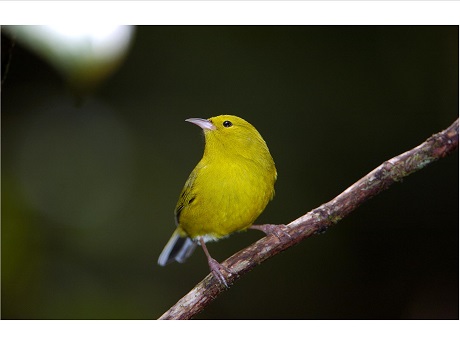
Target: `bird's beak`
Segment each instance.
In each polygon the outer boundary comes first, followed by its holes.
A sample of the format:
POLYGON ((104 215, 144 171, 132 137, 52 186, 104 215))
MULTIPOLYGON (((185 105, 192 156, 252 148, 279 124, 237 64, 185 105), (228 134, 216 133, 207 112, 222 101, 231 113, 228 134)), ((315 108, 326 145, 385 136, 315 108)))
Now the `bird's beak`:
POLYGON ((185 120, 185 121, 192 123, 200 127, 204 130, 215 130, 216 128, 214 124, 212 124, 212 122, 206 119, 196 118, 190 118, 185 120))

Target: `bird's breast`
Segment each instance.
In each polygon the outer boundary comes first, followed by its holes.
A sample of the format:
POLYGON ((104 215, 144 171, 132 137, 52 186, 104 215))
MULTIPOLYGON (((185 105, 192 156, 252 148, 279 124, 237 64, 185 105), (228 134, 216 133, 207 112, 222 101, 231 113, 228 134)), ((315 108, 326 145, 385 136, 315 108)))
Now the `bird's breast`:
POLYGON ((264 209, 274 194, 274 185, 276 174, 274 170, 263 168, 252 162, 245 163, 228 161, 202 163, 194 183, 194 200, 182 211, 180 221, 181 228, 191 237, 204 236, 219 238, 239 230, 245 229, 251 225, 264 209))

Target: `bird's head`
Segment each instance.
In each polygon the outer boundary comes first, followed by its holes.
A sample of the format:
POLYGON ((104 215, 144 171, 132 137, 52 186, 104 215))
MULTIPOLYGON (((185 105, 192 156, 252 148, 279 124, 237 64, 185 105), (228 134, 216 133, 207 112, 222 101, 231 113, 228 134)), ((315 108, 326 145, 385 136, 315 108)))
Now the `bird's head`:
POLYGON ((269 152, 265 142, 255 127, 243 119, 233 115, 220 115, 209 119, 193 118, 185 120, 202 128, 204 132, 206 143, 206 150, 211 154, 235 154, 253 158, 260 155, 265 156, 269 152))

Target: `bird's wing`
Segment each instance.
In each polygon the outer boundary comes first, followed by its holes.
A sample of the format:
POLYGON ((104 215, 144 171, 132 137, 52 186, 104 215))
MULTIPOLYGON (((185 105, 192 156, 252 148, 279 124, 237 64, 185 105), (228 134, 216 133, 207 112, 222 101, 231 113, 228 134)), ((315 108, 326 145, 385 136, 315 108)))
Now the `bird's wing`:
POLYGON ((193 190, 193 186, 196 179, 197 173, 196 171, 198 167, 192 171, 183 188, 178 201, 176 205, 175 212, 175 216, 176 226, 179 225, 180 215, 184 208, 188 206, 191 202, 192 203, 196 196, 193 190))

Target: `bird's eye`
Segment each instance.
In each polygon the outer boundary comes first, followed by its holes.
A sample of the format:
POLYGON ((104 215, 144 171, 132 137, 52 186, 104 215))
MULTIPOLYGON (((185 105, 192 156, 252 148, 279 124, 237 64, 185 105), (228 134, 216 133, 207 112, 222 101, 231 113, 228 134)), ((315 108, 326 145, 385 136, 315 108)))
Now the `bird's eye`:
POLYGON ((229 128, 227 127, 231 127, 233 125, 232 122, 227 120, 228 121, 225 121, 223 122, 223 126, 229 128))

